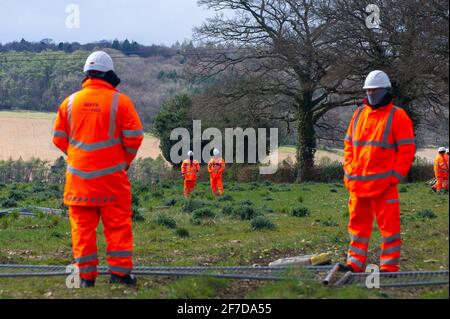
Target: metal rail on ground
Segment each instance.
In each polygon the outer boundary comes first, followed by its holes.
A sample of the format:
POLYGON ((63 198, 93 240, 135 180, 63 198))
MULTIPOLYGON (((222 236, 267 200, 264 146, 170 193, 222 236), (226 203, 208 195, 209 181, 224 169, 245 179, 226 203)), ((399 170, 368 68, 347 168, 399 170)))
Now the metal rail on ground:
MULTIPOLYGON (((140 276, 205 276, 221 278, 257 280, 281 280, 297 278, 305 281, 326 282, 322 278, 327 279, 330 283, 330 274, 335 267, 326 265, 328 266, 305 266, 299 267, 279 266, 275 267, 257 266, 145 266, 137 266, 133 268, 133 273, 140 276), (306 270, 299 273, 289 271, 293 269, 297 269, 306 270)), ((441 271, 415 271, 392 273, 379 273, 379 280, 380 288, 418 286, 449 285, 449 273, 447 269, 441 271)), ((35 277, 44 277, 67 276, 67 266, 31 265, 10 265, 0 265, 0 278, 35 277)), ((339 287, 341 286, 354 285, 360 287, 366 287, 366 282, 369 276, 374 275, 371 273, 353 273, 349 272, 340 277, 333 286, 339 287)), ((98 271, 100 275, 109 275, 108 267, 103 266, 99 266, 98 271)))

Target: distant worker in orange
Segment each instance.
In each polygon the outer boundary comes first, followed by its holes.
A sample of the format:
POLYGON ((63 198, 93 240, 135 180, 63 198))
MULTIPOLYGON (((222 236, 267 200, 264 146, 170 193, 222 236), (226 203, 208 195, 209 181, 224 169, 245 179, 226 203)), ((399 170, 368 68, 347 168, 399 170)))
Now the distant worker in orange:
POLYGON ((184 197, 189 197, 189 196, 194 190, 198 172, 200 171, 200 165, 198 161, 194 160, 194 154, 191 150, 188 153, 188 159, 184 160, 181 167, 181 172, 184 178, 184 197))
POLYGON ((223 183, 223 173, 225 169, 225 163, 224 159, 220 156, 220 152, 216 147, 213 151, 213 156, 208 164, 208 171, 210 174, 210 179, 211 187, 213 194, 217 196, 221 196, 224 194, 223 183))
POLYGON ((446 152, 445 157, 447 163, 447 167, 449 164, 449 148, 446 148, 446 152))
POLYGON ((449 181, 449 169, 448 156, 446 153, 446 148, 441 146, 438 150, 438 153, 434 161, 434 170, 436 179, 435 190, 440 193, 444 191, 448 191, 449 181))
POLYGON ((368 248, 372 230, 373 220, 375 215, 382 238, 380 262, 380 272, 395 272, 399 270, 400 253, 402 243, 400 233, 400 204, 397 186, 408 174, 415 156, 416 149, 413 125, 412 121, 404 110, 394 105, 391 89, 391 83, 386 73, 382 71, 373 71, 367 77, 364 88, 368 94, 364 104, 355 111, 349 126, 345 140, 344 170, 345 174, 344 182, 350 192, 349 207, 350 217, 348 227, 351 238, 346 265, 340 265, 347 270, 357 272, 365 272, 368 248))
POLYGON ((110 283, 118 283, 132 286, 136 286, 136 277, 131 274, 133 265, 132 259, 133 247, 131 200, 131 189, 127 171, 136 155, 144 137, 141 121, 130 99, 115 88, 121 82, 114 71, 113 59, 106 53, 98 50, 88 57, 84 69, 86 77, 83 81, 82 89, 64 100, 59 108, 54 127, 53 143, 68 156, 64 199, 64 203, 69 206, 69 214, 72 231, 73 256, 80 272, 81 288, 94 287, 97 274, 98 263, 96 237, 97 227, 101 217, 107 244, 107 260, 111 274, 110 283))

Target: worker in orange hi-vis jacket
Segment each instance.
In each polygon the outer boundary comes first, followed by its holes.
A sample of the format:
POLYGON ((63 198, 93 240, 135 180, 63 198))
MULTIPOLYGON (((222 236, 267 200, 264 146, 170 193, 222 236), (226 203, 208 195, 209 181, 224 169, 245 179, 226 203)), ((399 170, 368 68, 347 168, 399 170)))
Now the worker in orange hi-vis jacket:
POLYGON ((221 196, 224 194, 223 181, 223 173, 225 169, 225 163, 224 159, 220 155, 220 151, 217 149, 213 149, 213 156, 210 160, 208 164, 208 171, 210 174, 210 181, 211 187, 213 194, 217 196, 221 196))
POLYGON ((81 287, 94 287, 97 274, 97 257, 96 234, 98 223, 102 218, 107 244, 107 260, 111 275, 110 282, 136 286, 136 277, 131 274, 133 265, 132 261, 133 247, 131 202, 131 189, 127 171, 136 155, 144 137, 141 121, 130 99, 115 88, 121 81, 114 72, 114 66, 111 58, 106 52, 96 51, 88 57, 84 69, 86 76, 82 85, 82 89, 64 100, 59 108, 54 127, 53 143, 68 156, 68 160, 64 198, 64 203, 69 206, 69 214, 72 230, 72 241, 74 258, 79 269, 81 280, 81 287))
POLYGON ((194 190, 198 172, 200 171, 200 165, 198 161, 194 160, 194 154, 191 150, 188 153, 188 159, 184 160, 181 167, 181 172, 184 178, 184 197, 189 197, 189 196, 194 190))
POLYGON ((369 242, 372 230, 373 220, 375 215, 382 238, 380 261, 380 272, 395 272, 399 270, 400 253, 402 243, 400 233, 400 204, 397 186, 408 174, 415 156, 416 149, 413 125, 412 121, 404 110, 394 105, 391 93, 391 83, 387 75, 382 71, 373 71, 367 77, 364 88, 368 97, 363 105, 356 110, 352 118, 345 138, 344 163, 345 176, 344 181, 347 188, 350 192, 349 207, 350 218, 348 228, 351 238, 346 265, 341 266, 348 270, 358 272, 365 272, 365 267, 369 242))
POLYGON ((438 153, 434 161, 434 169, 436 180, 436 191, 440 193, 443 189, 448 191, 449 181, 449 170, 448 155, 446 155, 446 149, 445 147, 441 147, 438 149, 438 153))

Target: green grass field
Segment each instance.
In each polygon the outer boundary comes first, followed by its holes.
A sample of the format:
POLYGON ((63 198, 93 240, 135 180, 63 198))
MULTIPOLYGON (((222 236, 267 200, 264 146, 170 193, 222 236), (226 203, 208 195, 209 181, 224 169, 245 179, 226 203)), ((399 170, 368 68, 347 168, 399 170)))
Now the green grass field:
MULTIPOLYGON (((328 252, 333 256, 333 262, 344 262, 348 243, 346 227, 348 218, 347 207, 348 192, 339 184, 305 184, 297 185, 264 183, 226 184, 226 198, 219 200, 213 198, 206 183, 199 184, 191 201, 187 202, 181 197, 182 187, 181 182, 164 181, 157 185, 134 184, 135 203, 144 219, 134 223, 135 264, 164 266, 175 265, 265 265, 276 259, 295 255, 328 252), (259 225, 266 226, 275 225, 275 229, 252 230, 252 220, 243 219, 256 214, 267 217, 259 225), (311 213, 304 217, 292 217, 291 210, 298 207, 306 207, 311 213), (197 205, 205 209, 190 212, 197 205)), ((290 280, 278 282, 265 282, 193 277, 140 277, 137 290, 108 285, 106 276, 99 278, 96 288, 90 290, 70 289, 65 288, 65 278, 52 278, 0 279, 0 298, 448 298, 448 286, 436 287, 369 290, 354 288, 328 288, 307 280, 290 280)), ((449 215, 448 196, 435 196, 424 183, 400 185, 402 208, 402 235, 404 243, 401 262, 402 270, 431 270, 448 269, 449 259, 449 215)), ((70 225, 66 218, 53 216, 21 217, 14 215, 0 218, 0 263, 21 264, 47 264, 68 265, 72 263, 70 225)), ((48 207, 60 207, 61 186, 34 184, 24 185, 0 185, 0 204, 13 197, 18 207, 33 205, 48 207)), ((368 262, 376 264, 379 254, 380 233, 374 228, 368 262)), ((100 264, 105 266, 105 244, 101 225, 98 231, 100 264)))

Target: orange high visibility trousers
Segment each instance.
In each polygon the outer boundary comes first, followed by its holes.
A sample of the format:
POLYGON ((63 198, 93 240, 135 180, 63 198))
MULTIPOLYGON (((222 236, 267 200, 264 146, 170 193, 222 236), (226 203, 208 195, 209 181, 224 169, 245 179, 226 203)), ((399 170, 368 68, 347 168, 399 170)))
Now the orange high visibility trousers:
POLYGON ((224 193, 223 184, 222 175, 214 174, 214 176, 211 176, 210 179, 211 188, 214 195, 218 196, 222 196, 224 193))
POLYGON ((107 260, 109 267, 109 271, 120 276, 130 274, 133 266, 132 260, 133 248, 132 221, 131 203, 111 206, 69 206, 69 216, 72 229, 72 237, 73 253, 76 264, 80 271, 80 277, 85 279, 92 280, 98 276, 97 269, 98 262, 97 255, 97 240, 96 235, 98 223, 101 217, 104 228, 104 233, 107 243, 107 260))
POLYGON ((397 186, 393 186, 377 197, 359 197, 350 192, 349 207, 350 218, 348 228, 350 234, 351 240, 347 258, 347 264, 353 268, 356 272, 364 272, 365 268, 370 236, 372 232, 373 218, 375 216, 382 238, 380 261, 380 271, 396 272, 399 270, 400 252, 402 243, 400 236, 400 205, 397 186))
POLYGON ((187 197, 194 191, 196 181, 195 179, 193 180, 184 180, 184 196, 187 197))

